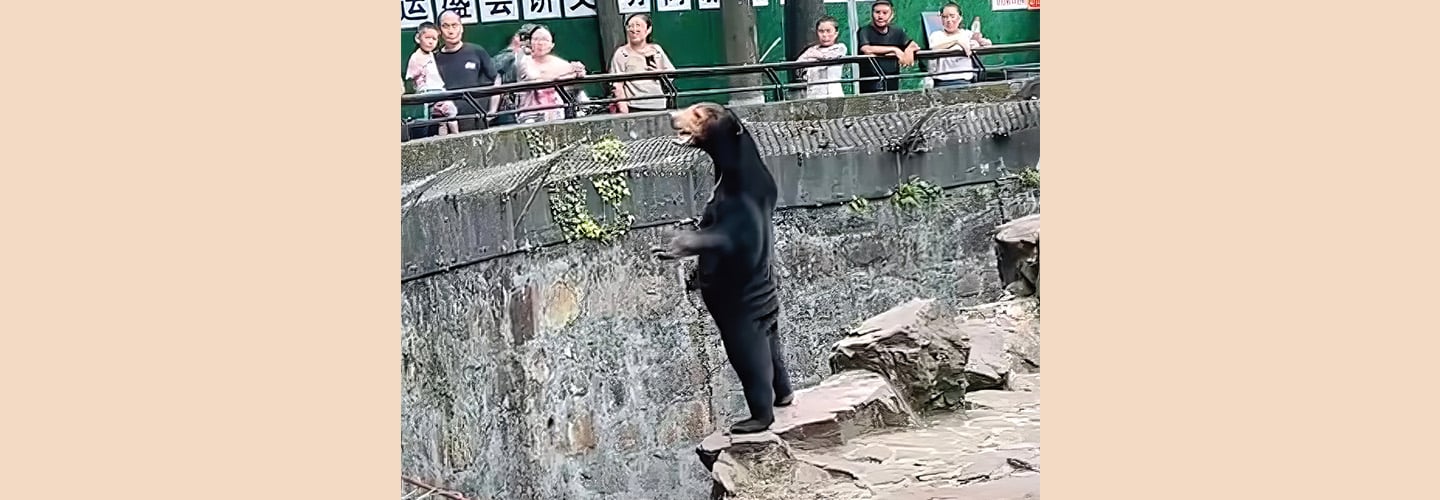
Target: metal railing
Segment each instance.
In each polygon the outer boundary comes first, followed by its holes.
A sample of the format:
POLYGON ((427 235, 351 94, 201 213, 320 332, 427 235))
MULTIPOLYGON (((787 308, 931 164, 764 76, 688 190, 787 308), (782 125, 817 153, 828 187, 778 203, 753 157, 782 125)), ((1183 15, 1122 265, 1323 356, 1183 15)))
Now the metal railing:
MULTIPOLYGON (((477 119, 479 128, 487 128, 490 117, 511 114, 530 113, 561 108, 573 113, 577 106, 605 106, 612 103, 663 98, 669 101, 685 97, 764 91, 771 92, 772 101, 785 101, 787 90, 827 84, 922 78, 939 75, 973 72, 980 76, 995 71, 1020 70, 1028 73, 1040 71, 1038 64, 1032 63, 986 68, 978 56, 1033 51, 1040 51, 1040 42, 1022 43, 996 45, 972 49, 975 69, 940 72, 915 72, 886 75, 880 65, 882 59, 894 60, 894 56, 855 55, 817 61, 793 61, 739 65, 679 68, 670 70, 624 73, 595 74, 558 80, 524 82, 414 94, 402 95, 401 106, 425 105, 448 100, 463 100, 476 109, 478 113, 401 122, 404 127, 419 127, 458 120, 477 119), (611 97, 579 101, 570 88, 590 84, 608 84, 641 80, 659 80, 663 94, 626 97, 611 97), (780 72, 849 64, 868 65, 875 76, 844 78, 831 80, 784 83, 779 77, 780 72), (490 114, 480 100, 493 97, 552 88, 562 100, 560 104, 503 110, 490 114), (673 85, 676 78, 719 77, 753 74, 762 75, 769 82, 762 85, 681 91, 673 85)), ((922 50, 914 55, 917 62, 964 56, 953 50, 940 51, 922 50)))

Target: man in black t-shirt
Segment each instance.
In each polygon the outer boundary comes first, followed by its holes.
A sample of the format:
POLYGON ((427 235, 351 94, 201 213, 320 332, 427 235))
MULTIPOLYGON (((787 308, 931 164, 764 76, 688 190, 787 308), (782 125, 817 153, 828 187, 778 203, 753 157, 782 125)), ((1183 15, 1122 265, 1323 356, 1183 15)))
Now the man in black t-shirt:
MULTIPOLYGON (((440 17, 440 27, 443 46, 434 53, 438 69, 447 90, 454 90, 495 85, 500 85, 495 65, 485 49, 475 44, 463 41, 463 25, 460 17, 456 12, 447 10, 440 17)), ((477 113, 477 109, 462 97, 454 100, 460 116, 477 113)), ((461 132, 480 128, 479 119, 459 119, 461 132)), ((487 112, 493 114, 496 110, 496 101, 492 98, 474 98, 487 112)))
MULTIPOLYGON (((872 5, 872 22, 857 31, 857 42, 859 46, 859 53, 879 56, 878 63, 885 76, 900 75, 900 68, 913 65, 915 52, 919 50, 919 46, 900 27, 890 25, 893 19, 893 8, 889 0, 876 0, 872 5)), ((886 78, 882 80, 864 81, 860 82, 860 93, 868 93, 899 90, 899 78, 886 78)), ((858 64, 860 78, 878 76, 869 63, 858 64)))

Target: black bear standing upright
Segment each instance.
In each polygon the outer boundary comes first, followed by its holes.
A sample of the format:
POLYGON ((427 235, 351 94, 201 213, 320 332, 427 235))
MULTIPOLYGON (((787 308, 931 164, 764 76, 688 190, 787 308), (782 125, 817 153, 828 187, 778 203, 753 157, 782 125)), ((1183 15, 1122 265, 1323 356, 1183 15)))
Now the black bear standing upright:
POLYGON ((651 249, 661 259, 673 259, 696 255, 700 258, 694 282, 719 330, 728 358, 740 379, 751 417, 731 425, 732 434, 764 432, 774 421, 773 406, 787 406, 794 398, 777 333, 779 316, 778 277, 773 271, 774 231, 772 216, 779 196, 776 183, 763 161, 754 140, 733 112, 715 103, 701 103, 672 114, 672 122, 679 144, 702 149, 712 158, 716 177, 713 194, 707 203, 696 230, 679 232, 667 245, 651 249))

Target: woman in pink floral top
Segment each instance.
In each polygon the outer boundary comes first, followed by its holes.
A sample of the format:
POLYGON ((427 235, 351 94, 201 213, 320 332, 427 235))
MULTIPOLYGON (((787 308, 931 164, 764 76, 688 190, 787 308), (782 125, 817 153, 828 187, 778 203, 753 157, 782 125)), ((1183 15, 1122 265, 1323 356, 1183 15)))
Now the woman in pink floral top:
MULTIPOLYGON (((531 34, 530 43, 530 54, 525 57, 518 57, 516 61, 519 81, 550 81, 586 75, 586 70, 583 64, 578 62, 570 62, 553 54, 554 44, 553 34, 546 28, 536 28, 531 34)), ((562 103, 557 91, 551 87, 523 93, 520 97, 520 106, 519 121, 523 123, 564 119, 565 109, 561 107, 543 110, 524 111, 529 108, 558 105, 562 103)))

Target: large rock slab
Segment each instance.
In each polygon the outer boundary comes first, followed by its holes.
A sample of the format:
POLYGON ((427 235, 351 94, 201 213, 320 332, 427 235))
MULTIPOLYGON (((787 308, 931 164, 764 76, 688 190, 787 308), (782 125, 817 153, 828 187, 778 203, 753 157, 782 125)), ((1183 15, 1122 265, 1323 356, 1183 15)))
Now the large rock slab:
POLYGON ((839 446, 860 435, 880 429, 916 425, 918 418, 887 380, 876 373, 863 371, 844 371, 828 377, 817 386, 797 391, 791 406, 776 409, 776 421, 768 432, 732 436, 722 430, 712 434, 700 443, 696 451, 715 483, 712 495, 732 495, 742 491, 766 491, 798 482, 828 479, 828 474, 813 466, 795 462, 793 449, 812 450, 839 446))
POLYGON ((970 347, 965 370, 969 391, 1008 388, 1008 381, 1015 376, 1038 372, 1040 364, 1039 313, 1039 303, 1037 298, 1024 298, 987 304, 960 309, 956 319, 960 322, 959 329, 970 347))
POLYGON ((945 317, 934 299, 913 299, 865 321, 837 343, 829 360, 831 368, 836 371, 858 369, 884 374, 913 408, 922 411, 956 408, 961 402, 968 385, 964 372, 969 353, 969 345, 953 320, 945 317))
POLYGON ((770 429, 797 449, 806 450, 842 445, 857 435, 879 429, 914 425, 918 419, 908 404, 881 375, 868 371, 850 370, 832 375, 813 388, 797 391, 794 403, 790 406, 776 409, 776 421, 770 429))

